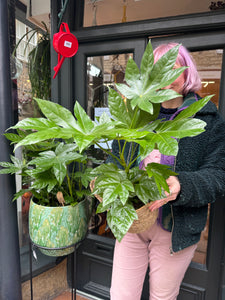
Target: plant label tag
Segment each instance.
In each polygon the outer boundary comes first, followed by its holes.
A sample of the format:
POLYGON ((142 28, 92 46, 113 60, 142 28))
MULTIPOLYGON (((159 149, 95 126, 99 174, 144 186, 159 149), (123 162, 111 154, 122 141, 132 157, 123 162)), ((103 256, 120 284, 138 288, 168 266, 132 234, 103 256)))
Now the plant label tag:
POLYGON ((71 48, 72 46, 72 42, 66 41, 64 43, 64 47, 71 48))

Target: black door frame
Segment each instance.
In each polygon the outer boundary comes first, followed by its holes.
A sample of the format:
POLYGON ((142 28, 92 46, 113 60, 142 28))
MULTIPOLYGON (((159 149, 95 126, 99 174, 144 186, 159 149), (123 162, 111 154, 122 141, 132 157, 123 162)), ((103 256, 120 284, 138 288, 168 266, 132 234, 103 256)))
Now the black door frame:
MULTIPOLYGON (((222 262, 223 258, 223 241, 225 233, 225 223, 223 220, 223 213, 225 209, 225 204, 224 199, 219 199, 215 205, 212 205, 210 217, 210 230, 208 243, 207 260, 206 265, 202 265, 192 262, 187 272, 180 291, 185 295, 180 296, 179 299, 185 299, 187 294, 198 299, 212 300, 213 299, 219 299, 219 294, 221 294, 220 288, 221 274, 223 266, 222 262)), ((115 53, 134 52, 136 62, 140 65, 140 59, 148 39, 139 38, 141 39, 130 39, 124 40, 89 43, 82 44, 80 47, 80 51, 75 60, 75 99, 79 99, 81 104, 85 109, 86 107, 86 61, 87 56, 114 54, 115 53)), ((191 50, 207 50, 222 47, 221 40, 225 46, 225 30, 224 32, 203 35, 199 34, 164 37, 153 38, 152 43, 154 47, 163 42, 176 41, 183 44, 191 50), (210 41, 210 45, 205 41, 210 41), (194 44, 198 40, 198 45, 194 44)), ((222 73, 221 81, 221 89, 225 88, 225 78, 222 73)), ((225 99, 220 97, 220 106, 224 108, 224 103, 225 99)))
MULTIPOLYGON (((170 37, 174 35, 189 34, 195 34, 199 37, 195 39, 197 45, 200 39, 206 46, 210 42, 204 34, 210 34, 214 44, 216 43, 220 45, 222 44, 222 40, 220 40, 219 35, 223 35, 223 31, 225 30, 225 14, 224 10, 220 11, 209 12, 198 14, 192 14, 173 17, 163 18, 133 22, 100 26, 83 28, 82 23, 84 10, 83 1, 75 1, 68 5, 63 20, 69 24, 71 32, 77 37, 80 46, 84 46, 89 47, 91 44, 111 42, 114 40, 140 39, 142 38, 147 40, 148 37, 165 36, 170 37)), ((52 100, 62 104, 68 108, 73 109, 73 105, 75 96, 70 86, 74 87, 74 63, 77 59, 80 49, 78 49, 78 52, 73 59, 66 59, 58 75, 52 82, 52 100)), ((60 1, 51 0, 51 36, 58 31, 57 23, 58 21, 58 14, 60 10, 60 1)), ((51 61, 52 77, 54 73, 54 67, 57 63, 57 54, 51 46, 51 61)), ((81 74, 85 71, 81 69, 81 74)))

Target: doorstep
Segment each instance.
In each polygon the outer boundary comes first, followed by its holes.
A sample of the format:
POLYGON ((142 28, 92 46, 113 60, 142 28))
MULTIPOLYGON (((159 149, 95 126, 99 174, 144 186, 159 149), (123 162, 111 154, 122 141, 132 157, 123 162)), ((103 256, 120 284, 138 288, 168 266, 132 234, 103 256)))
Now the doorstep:
MULTIPOLYGON (((94 296, 89 295, 80 291, 77 291, 76 296, 76 300, 103 300, 100 298, 98 298, 94 296)), ((52 299, 53 300, 71 300, 72 298, 71 291, 65 291, 58 296, 52 299)))

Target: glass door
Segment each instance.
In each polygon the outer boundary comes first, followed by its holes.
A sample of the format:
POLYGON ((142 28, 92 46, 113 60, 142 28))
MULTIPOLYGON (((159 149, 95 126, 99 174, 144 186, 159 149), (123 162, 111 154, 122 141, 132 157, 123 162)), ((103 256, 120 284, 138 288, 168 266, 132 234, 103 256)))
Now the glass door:
MULTIPOLYGON (((87 111, 90 117, 95 120, 104 112, 109 114, 108 103, 108 87, 116 89, 115 83, 124 83, 125 71, 126 65, 129 58, 134 56, 132 52, 131 53, 121 53, 97 56, 88 56, 86 70, 87 68, 87 111)), ((106 222, 106 213, 102 213, 97 215, 95 213, 93 216, 89 228, 90 232, 98 235, 107 237, 114 238, 114 237, 106 222)), ((90 151, 91 156, 101 160, 101 161, 105 161, 106 157, 103 151, 97 147, 93 147, 90 151)), ((107 147, 111 147, 108 144, 107 147)))
MULTIPOLYGON (((98 115, 99 111, 107 110, 107 100, 108 86, 113 86, 117 82, 123 82, 124 76, 124 67, 129 56, 132 55, 139 66, 148 39, 139 39, 115 40, 102 42, 84 43, 80 45, 79 50, 74 59, 74 99, 79 101, 93 119, 98 115)), ((178 300, 194 300, 198 299, 205 300, 219 299, 222 292, 220 289, 221 283, 221 275, 223 271, 223 260, 225 228, 225 221, 224 216, 225 202, 222 197, 214 204, 209 206, 207 222, 193 260, 189 267, 182 284, 178 300)), ((78 251, 79 261, 78 268, 81 274, 78 283, 78 288, 83 291, 99 297, 103 299, 109 299, 109 293, 114 243, 114 239, 104 220, 104 214, 99 219, 94 219, 90 227, 90 233, 86 241, 80 246, 78 251), (98 270, 101 270, 101 276, 96 276, 98 270)), ((195 60, 202 79, 202 89, 198 93, 202 96, 209 94, 215 94, 212 101, 220 108, 225 108, 225 98, 221 95, 225 95, 224 56, 223 45, 221 45, 221 35, 208 33, 204 35, 199 34, 179 36, 175 35, 171 36, 156 37, 151 39, 154 48, 160 44, 166 42, 173 41, 181 43, 191 51, 195 60)), ((142 300, 148 300, 148 280, 146 280, 143 291, 142 300)), ((99 149, 92 149, 98 159, 104 160, 105 158, 99 149)))
MULTIPOLYGON (((99 43, 85 44, 80 45, 79 50, 76 55, 74 60, 75 68, 75 97, 86 110, 91 118, 94 119, 104 111, 108 112, 108 87, 115 88, 115 83, 120 83, 124 82, 125 69, 127 61, 132 56, 139 66, 146 44, 146 39, 137 39, 117 41, 111 41, 99 43)), ((77 268, 79 276, 77 279, 77 288, 85 293, 93 295, 101 299, 110 299, 109 292, 111 281, 113 255, 115 239, 106 222, 106 216, 104 213, 96 215, 94 213, 89 224, 89 233, 84 242, 78 247, 78 264, 77 268)), ((90 150, 90 154, 102 162, 107 158, 100 149, 94 147, 90 150)))

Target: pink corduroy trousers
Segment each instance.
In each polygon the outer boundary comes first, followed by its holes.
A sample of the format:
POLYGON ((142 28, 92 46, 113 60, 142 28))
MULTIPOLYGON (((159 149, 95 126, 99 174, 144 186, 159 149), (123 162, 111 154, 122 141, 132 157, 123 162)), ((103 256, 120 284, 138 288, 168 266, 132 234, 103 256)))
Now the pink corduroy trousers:
POLYGON ((171 255, 170 251, 171 243, 171 233, 162 229, 156 222, 149 230, 139 234, 127 233, 124 237, 121 242, 116 241, 114 256, 111 288, 110 292, 111 296, 110 300, 137 300, 141 299, 143 285, 148 265, 150 270, 149 277, 150 294, 149 299, 152 300, 174 300, 178 297, 181 282, 188 267, 193 257, 197 244, 184 249, 171 255))

